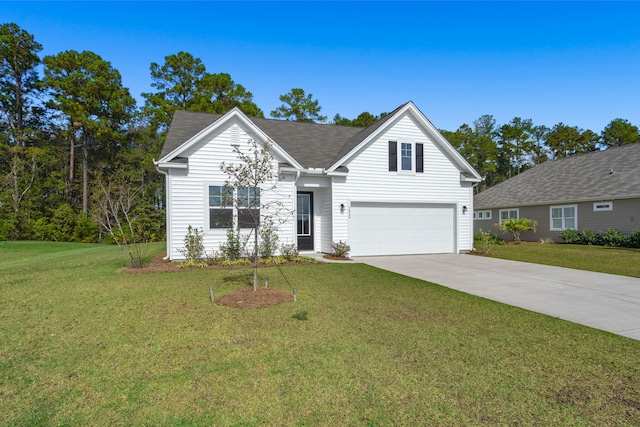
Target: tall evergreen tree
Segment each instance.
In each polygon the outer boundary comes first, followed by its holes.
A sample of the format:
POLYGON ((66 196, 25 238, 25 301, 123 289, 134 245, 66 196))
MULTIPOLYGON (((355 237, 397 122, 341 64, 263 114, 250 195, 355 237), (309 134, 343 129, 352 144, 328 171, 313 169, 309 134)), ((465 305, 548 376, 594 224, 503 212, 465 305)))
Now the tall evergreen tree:
POLYGON ((637 126, 632 125, 628 120, 618 118, 611 121, 605 128, 602 133, 602 144, 606 147, 612 147, 636 143, 640 142, 640 133, 637 126))
POLYGON ((7 178, 0 181, 8 184, 10 205, 14 214, 18 213, 23 199, 32 186, 35 178, 38 154, 34 144, 37 134, 37 127, 43 110, 36 105, 40 92, 38 85, 39 79, 36 67, 41 63, 38 54, 42 49, 42 45, 36 41, 32 35, 14 23, 0 25, 0 128, 2 132, 0 139, 0 152, 2 159, 0 163, 0 172, 7 178))
POLYGON ((119 145, 123 132, 132 115, 136 102, 131 96, 128 89, 123 87, 120 73, 108 62, 95 53, 87 51, 79 52, 71 50, 44 58, 45 70, 44 83, 51 93, 50 108, 57 110, 66 118, 67 128, 71 136, 70 147, 70 170, 72 170, 75 159, 74 151, 76 134, 79 138, 82 150, 82 212, 88 212, 90 155, 101 149, 111 149, 110 145, 119 145))
POLYGON ((318 100, 314 100, 312 94, 306 94, 304 90, 300 88, 294 88, 289 92, 279 97, 280 101, 284 103, 270 113, 271 117, 302 122, 325 122, 328 117, 320 115, 321 108, 318 100))

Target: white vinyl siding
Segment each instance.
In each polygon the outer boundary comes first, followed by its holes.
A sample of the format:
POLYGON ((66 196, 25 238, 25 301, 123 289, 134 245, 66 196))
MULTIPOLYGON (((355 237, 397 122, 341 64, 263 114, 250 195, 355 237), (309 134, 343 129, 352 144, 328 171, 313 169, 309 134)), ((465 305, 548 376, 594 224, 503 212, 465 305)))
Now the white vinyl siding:
MULTIPOLYGON (((232 139, 231 124, 224 130, 206 135, 200 143, 193 146, 181 155, 188 158, 188 169, 170 170, 167 179, 168 192, 167 209, 167 219, 172 224, 167 236, 168 257, 173 260, 182 260, 185 256, 178 251, 184 247, 184 239, 189 225, 203 229, 205 250, 208 254, 218 249, 220 244, 226 242, 226 228, 209 229, 209 186, 224 183, 228 176, 220 170, 220 162, 235 163, 239 161, 231 146, 232 139)), ((284 176, 282 180, 277 181, 276 191, 263 191, 260 195, 262 204, 281 203, 283 212, 294 212, 293 196, 295 192, 292 177, 284 176)), ((284 214, 283 219, 285 223, 279 225, 280 242, 285 243, 295 242, 295 221, 284 214)), ((250 136, 239 126, 237 135, 233 139, 239 139, 240 149, 247 149, 250 136)), ((279 159, 274 159, 273 166, 277 171, 279 159)), ((250 229, 244 229, 242 233, 248 233, 250 229)), ((271 184, 264 187, 270 188, 271 184)))
POLYGON ((569 229, 577 229, 577 205, 567 205, 563 206, 550 206, 550 229, 553 231, 561 231, 569 229))
POLYGON ((471 183, 461 182, 459 170, 425 131, 410 115, 406 114, 362 149, 346 166, 349 170, 348 176, 342 180, 335 178, 333 182, 333 194, 332 209, 334 218, 333 241, 350 241, 348 215, 341 215, 339 206, 343 202, 349 209, 352 202, 420 203, 443 204, 456 206, 456 226, 457 232, 454 247, 458 250, 472 250, 472 217, 470 213, 462 214, 462 206, 473 206, 471 183), (389 158, 389 141, 415 141, 423 144, 424 172, 413 174, 389 174, 388 168, 389 158))

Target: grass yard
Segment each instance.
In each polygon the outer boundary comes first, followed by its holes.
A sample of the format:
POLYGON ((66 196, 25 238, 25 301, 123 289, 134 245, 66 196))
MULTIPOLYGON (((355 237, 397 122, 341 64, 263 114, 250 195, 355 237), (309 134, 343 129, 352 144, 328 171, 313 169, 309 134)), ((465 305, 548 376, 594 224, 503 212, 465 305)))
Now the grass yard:
MULTIPOLYGON (((520 245, 494 245, 488 256, 498 258, 564 267, 635 277, 640 278, 640 249, 566 244, 550 244, 524 243, 520 245)), ((479 247, 477 241, 475 247, 479 247)))
MULTIPOLYGON (((359 264, 341 263, 288 267, 282 269, 297 289, 298 301, 259 310, 239 310, 210 303, 209 286, 219 297, 249 283, 250 270, 200 270, 131 275, 115 273, 125 264, 116 247, 78 244, 7 242, 0 247, 0 426, 92 425, 207 426, 416 425, 549 425, 614 426, 640 425, 640 342, 450 290, 442 287, 359 264)), ((290 291, 276 268, 263 268, 259 274, 273 286, 290 291)), ((155 244, 151 255, 161 252, 162 244, 155 244)))

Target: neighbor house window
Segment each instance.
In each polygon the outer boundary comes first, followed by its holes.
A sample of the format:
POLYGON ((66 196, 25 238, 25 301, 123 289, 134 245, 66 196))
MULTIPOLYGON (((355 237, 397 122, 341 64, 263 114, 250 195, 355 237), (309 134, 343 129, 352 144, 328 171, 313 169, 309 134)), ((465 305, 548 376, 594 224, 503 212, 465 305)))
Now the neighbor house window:
POLYGON ((553 206, 550 208, 551 222, 551 231, 561 231, 569 229, 577 229, 577 205, 568 205, 566 206, 553 206))
POLYGON ((499 211, 499 221, 500 223, 506 220, 513 219, 518 219, 519 217, 519 211, 516 207, 515 209, 503 209, 499 211))
POLYGON ((474 219, 481 220, 491 220, 492 216, 491 210, 486 210, 484 211, 480 211, 474 212, 474 219))
POLYGON ((249 187, 240 187, 235 191, 224 186, 209 186, 209 224, 210 228, 231 228, 234 224, 234 211, 237 218, 237 224, 239 228, 253 228, 255 222, 254 218, 259 220, 260 210, 260 190, 249 187), (234 208, 234 195, 237 202, 237 208, 234 208))
POLYGON ((389 171, 395 171, 423 173, 424 171, 424 144, 420 143, 416 143, 389 141, 389 171))
POLYGON ((613 209, 613 203, 611 202, 597 202, 593 203, 593 210, 596 211, 612 211, 613 209))

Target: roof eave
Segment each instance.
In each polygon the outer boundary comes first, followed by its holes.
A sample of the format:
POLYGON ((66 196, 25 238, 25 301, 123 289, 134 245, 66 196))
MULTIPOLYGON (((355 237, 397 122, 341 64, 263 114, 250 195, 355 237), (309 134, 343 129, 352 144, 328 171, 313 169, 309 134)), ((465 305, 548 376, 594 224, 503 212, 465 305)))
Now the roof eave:
POLYGON ((474 203, 478 209, 490 209, 515 208, 531 206, 536 206, 555 205, 577 203, 623 200, 640 198, 640 194, 634 194, 630 195, 622 195, 602 197, 594 197, 574 199, 543 201, 535 202, 531 203, 521 202, 509 204, 489 205, 479 205, 474 203))

